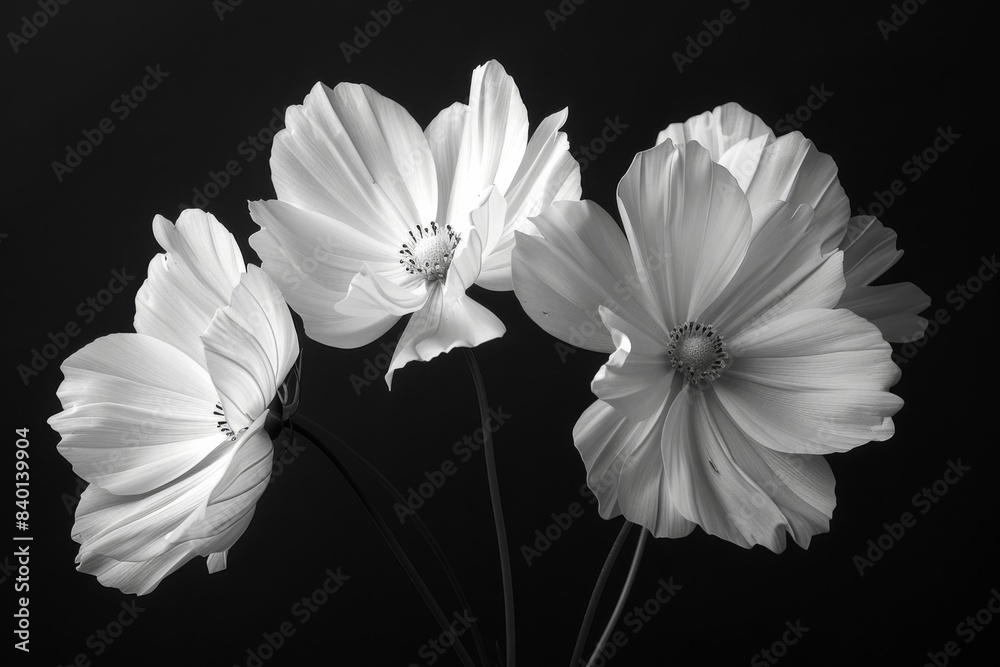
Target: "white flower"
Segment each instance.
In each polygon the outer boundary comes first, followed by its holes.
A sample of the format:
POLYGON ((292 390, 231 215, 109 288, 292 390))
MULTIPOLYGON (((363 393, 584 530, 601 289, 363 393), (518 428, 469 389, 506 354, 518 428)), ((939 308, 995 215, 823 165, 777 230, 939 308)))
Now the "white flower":
POLYGON ((659 536, 680 537, 699 525, 707 532, 746 547, 760 543, 777 552, 785 548, 786 532, 805 548, 813 535, 827 530, 835 503, 834 478, 822 455, 892 436, 892 416, 903 402, 887 390, 899 377, 889 346, 875 326, 847 310, 836 308, 845 287, 842 250, 822 250, 830 235, 809 206, 772 202, 753 207, 738 181, 696 141, 676 146, 669 141, 638 155, 617 189, 625 235, 605 212, 591 202, 558 202, 533 220, 541 236, 518 235, 513 261, 514 290, 531 318, 551 334, 573 345, 612 354, 591 385, 598 399, 577 422, 573 435, 605 519, 621 514, 659 536))
POLYGON ((302 317, 308 337, 328 345, 349 349, 373 342, 404 315, 412 313, 388 368, 385 381, 391 386, 393 372, 413 360, 428 360, 457 346, 474 346, 503 335, 505 328, 499 319, 465 294, 473 283, 491 290, 510 290, 510 258, 515 230, 533 231, 528 220, 555 200, 580 198, 579 166, 569 153, 566 135, 558 130, 567 119, 566 109, 545 118, 528 141, 528 115, 513 81, 498 62, 491 61, 473 71, 469 105, 456 103, 440 112, 423 133, 405 109, 365 85, 342 83, 332 90, 318 82, 301 105, 288 108, 285 129, 276 136, 271 158, 272 178, 278 200, 250 202, 251 216, 262 229, 249 240, 291 307, 302 317))
POLYGON ((912 283, 870 286, 872 282, 888 270, 904 254, 895 248, 896 234, 871 216, 850 216, 849 200, 839 182, 837 166, 830 156, 819 152, 812 143, 797 131, 778 138, 762 120, 736 103, 729 103, 679 123, 672 124, 658 134, 657 145, 670 139, 675 145, 694 140, 709 150, 713 159, 731 172, 747 195, 753 213, 776 199, 793 204, 807 204, 815 210, 812 224, 824 227, 823 248, 829 250, 838 246, 845 251, 844 264, 847 287, 838 306, 849 309, 873 322, 889 342, 908 342, 922 337, 927 321, 917 315, 930 305, 930 298, 912 283))
POLYGON ((80 497, 72 538, 81 544, 77 569, 97 576, 101 584, 141 595, 152 591, 163 578, 195 556, 206 556, 209 572, 225 569, 227 552, 245 530, 271 474, 272 442, 263 429, 269 405, 298 356, 298 344, 291 316, 277 288, 257 266, 246 267, 234 238, 214 217, 197 209, 182 211, 175 226, 159 215, 153 221, 154 235, 165 251, 151 260, 148 277, 136 297, 135 333, 113 334, 96 340, 71 356, 61 365, 65 378, 57 393, 64 409, 48 422, 62 437, 58 450, 90 485, 80 497))

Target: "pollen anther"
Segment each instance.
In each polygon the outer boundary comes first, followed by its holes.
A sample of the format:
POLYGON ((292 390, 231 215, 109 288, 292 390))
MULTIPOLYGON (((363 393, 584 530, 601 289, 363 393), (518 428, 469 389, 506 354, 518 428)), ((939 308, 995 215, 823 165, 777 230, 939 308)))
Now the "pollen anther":
POLYGON ((692 322, 688 322, 672 328, 667 349, 667 355, 673 368, 684 375, 688 382, 698 388, 703 389, 719 377, 729 362, 730 358, 723 339, 713 326, 692 322))
POLYGON ((410 241, 403 243, 400 253, 400 262, 408 274, 424 277, 428 282, 444 280, 455 255, 456 249, 462 236, 449 225, 442 228, 432 221, 426 227, 416 226, 417 233, 409 231, 410 241))

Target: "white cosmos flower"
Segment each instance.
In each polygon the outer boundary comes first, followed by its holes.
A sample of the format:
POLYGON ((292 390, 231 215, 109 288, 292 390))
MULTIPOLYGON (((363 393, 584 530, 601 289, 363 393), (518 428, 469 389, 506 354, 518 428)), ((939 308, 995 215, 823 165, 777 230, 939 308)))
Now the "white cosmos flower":
POLYGON ((513 80, 495 60, 473 71, 469 105, 456 103, 442 110, 424 132, 404 108, 364 85, 341 83, 332 90, 318 82, 301 105, 288 108, 285 129, 277 134, 271 156, 272 178, 278 200, 250 202, 250 213, 261 229, 249 241, 292 308, 302 317, 308 337, 328 345, 351 349, 374 341, 406 314, 412 314, 387 369, 386 382, 391 386, 393 372, 413 360, 428 360, 457 346, 474 346, 503 335, 505 328, 499 319, 465 294, 473 283, 491 290, 511 290, 510 259, 515 230, 532 232, 528 219, 556 200, 580 198, 580 168, 569 152, 566 135, 558 130, 568 118, 566 109, 544 119, 529 140, 527 113, 513 80))
MULTIPOLYGON (((839 182, 837 166, 830 156, 819 152, 812 143, 797 131, 778 138, 762 120, 736 103, 729 103, 679 123, 672 124, 658 134, 657 145, 670 139, 675 145, 694 140, 710 151, 712 159, 731 171, 747 196, 753 213, 779 199, 794 205, 808 204, 815 210, 813 224, 824 227, 823 248, 829 250, 838 246, 845 251, 844 264, 847 286, 838 307, 849 309, 873 322, 889 342, 908 342, 922 337, 927 321, 917 315, 930 305, 930 298, 911 282, 879 286, 869 285, 897 262, 903 253, 895 248, 896 234, 871 216, 850 216, 849 200, 839 182)), ((755 222, 754 233, 760 227, 755 222)))
POLYGON ((514 290, 529 316, 545 330, 573 345, 612 354, 591 385, 599 400, 581 415, 573 434, 605 519, 621 514, 659 536, 680 537, 699 525, 707 532, 746 547, 760 543, 777 552, 785 548, 786 532, 805 548, 813 535, 827 530, 835 503, 834 478, 822 455, 892 436, 892 419, 903 401, 886 390, 899 378, 889 345, 871 323, 837 305, 845 288, 842 250, 822 251, 828 234, 810 206, 773 202, 754 208, 735 177, 696 141, 676 145, 669 141, 637 155, 617 190, 625 234, 608 214, 591 202, 558 202, 533 220, 541 236, 518 235, 513 261, 514 290))
POLYGON ((57 393, 64 409, 48 422, 63 437, 57 449, 89 484, 79 501, 72 536, 81 545, 77 569, 97 576, 101 583, 127 593, 148 594, 163 578, 195 556, 206 556, 209 572, 225 569, 227 552, 249 525, 257 501, 270 479, 273 444, 263 428, 269 405, 298 356, 298 343, 291 317, 278 289, 258 267, 246 266, 233 236, 211 215, 191 208, 181 213, 175 226, 159 215, 153 221, 154 236, 165 251, 151 260, 148 277, 136 297, 135 333, 114 334, 95 340, 62 363, 65 378, 57 393))

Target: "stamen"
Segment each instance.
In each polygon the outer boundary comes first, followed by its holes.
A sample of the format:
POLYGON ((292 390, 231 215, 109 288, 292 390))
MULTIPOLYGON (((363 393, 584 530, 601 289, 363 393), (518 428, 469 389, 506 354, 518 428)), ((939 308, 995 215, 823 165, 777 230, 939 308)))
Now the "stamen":
POLYGON ((443 230, 433 220, 428 227, 417 226, 417 236, 412 230, 408 232, 411 241, 403 244, 399 252, 402 256, 400 261, 407 273, 424 277, 429 282, 445 279, 449 268, 454 258, 456 249, 461 239, 461 235, 453 230, 451 226, 447 224, 443 230))
POLYGON ((242 429, 239 434, 233 431, 225 417, 223 407, 220 403, 217 403, 213 412, 213 414, 221 418, 221 420, 216 420, 217 428, 232 441, 238 440, 239 435, 247 429, 242 429))
POLYGON ((717 379, 728 364, 730 358, 721 335, 716 332, 713 326, 692 322, 674 327, 671 332, 667 352, 672 367, 684 375, 688 382, 697 388, 704 389, 717 379))

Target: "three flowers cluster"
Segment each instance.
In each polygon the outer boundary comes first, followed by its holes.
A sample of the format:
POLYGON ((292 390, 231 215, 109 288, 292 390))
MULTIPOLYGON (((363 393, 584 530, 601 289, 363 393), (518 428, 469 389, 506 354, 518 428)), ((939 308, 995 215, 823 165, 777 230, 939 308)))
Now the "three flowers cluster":
POLYGON ((146 593, 191 558, 205 555, 210 572, 225 568, 227 552, 245 530, 269 478, 273 447, 266 423, 300 350, 288 306, 301 316, 307 337, 332 347, 353 348, 375 341, 405 315, 411 315, 387 370, 386 383, 406 364, 501 337, 506 327, 495 315, 465 294, 471 285, 514 293, 530 318, 548 333, 572 345, 610 355, 591 385, 597 400, 578 420, 572 433, 604 518, 622 515, 662 538, 686 535, 696 527, 740 545, 783 550, 788 535, 803 547, 828 527, 835 503, 833 475, 822 455, 890 437, 901 400, 888 390, 900 377, 888 344, 921 336, 928 298, 912 284, 870 285, 899 259, 894 233, 869 216, 852 217, 834 162, 797 131, 778 138, 760 118, 731 103, 665 128, 652 148, 638 154, 617 188, 622 226, 593 202, 581 201, 580 171, 561 129, 568 111, 548 115, 529 136, 527 113, 515 83, 497 61, 474 69, 468 104, 449 105, 424 129, 399 105, 362 84, 316 85, 301 104, 286 110, 286 128, 275 137, 270 161, 276 200, 250 202, 250 214, 261 229, 249 239, 263 266, 246 265, 234 237, 209 213, 186 209, 174 224, 157 215, 152 230, 164 252, 154 257, 136 299, 135 332, 101 337, 66 360, 58 395, 64 409, 49 420, 62 437, 59 450, 89 484, 79 504, 72 536, 80 544, 79 569, 124 592, 146 593))

